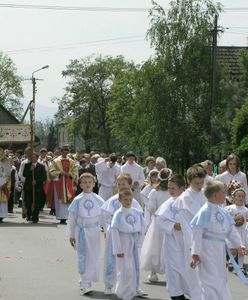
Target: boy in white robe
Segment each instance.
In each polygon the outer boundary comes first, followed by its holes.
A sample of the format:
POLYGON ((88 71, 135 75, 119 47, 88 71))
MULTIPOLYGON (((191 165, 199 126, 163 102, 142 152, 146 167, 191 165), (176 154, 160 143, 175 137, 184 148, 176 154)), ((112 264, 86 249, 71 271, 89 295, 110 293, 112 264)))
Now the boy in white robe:
MULTIPOLYGON (((104 294, 108 295, 112 293, 112 289, 116 283, 116 257, 113 253, 113 249, 110 228, 112 221, 114 213, 122 206, 119 200, 119 194, 116 194, 106 201, 101 208, 103 213, 106 225, 105 231, 106 233, 105 249, 104 262, 104 281, 105 287, 104 294)), ((124 189, 131 189, 132 183, 132 177, 128 174, 122 174, 117 177, 117 186, 119 192, 124 189)), ((132 203, 132 207, 142 211, 142 209, 137 200, 133 199, 132 203)))
POLYGON ((131 175, 133 183, 132 185, 132 189, 134 196, 135 199, 139 202, 141 206, 143 205, 142 202, 141 198, 140 193, 141 190, 144 185, 145 181, 145 177, 143 172, 143 168, 138 164, 136 162, 136 157, 134 153, 130 151, 126 154, 126 158, 127 160, 125 164, 121 166, 121 173, 127 173, 131 175))
POLYGON ((91 287, 92 282, 97 282, 99 277, 100 257, 100 226, 102 222, 102 216, 101 207, 105 201, 99 196, 92 192, 95 184, 94 177, 91 173, 83 173, 80 177, 80 185, 83 190, 83 192, 76 197, 70 205, 68 209, 69 211, 68 225, 67 230, 71 245, 76 248, 78 257, 78 266, 80 277, 80 288, 83 294, 89 294, 92 292, 91 287))
POLYGON ((225 239, 228 239, 239 252, 244 254, 244 248, 240 237, 234 225, 234 221, 228 212, 224 210, 221 206, 225 202, 226 192, 225 187, 223 183, 215 180, 208 182, 205 189, 205 194, 208 199, 208 201, 200 210, 190 223, 193 229, 192 258, 191 266, 194 267, 198 264, 199 274, 203 288, 203 295, 205 300, 232 300, 230 289, 227 281, 226 266, 226 248, 225 239))
MULTIPOLYGON (((111 227, 111 231, 113 247, 113 254, 116 255, 116 268, 117 276, 116 293, 118 297, 124 300, 130 300, 137 295, 140 296, 138 290, 140 285, 140 273, 138 249, 141 245, 145 231, 145 224, 142 212, 132 207, 132 202, 133 196, 130 189, 126 189, 119 192, 119 200, 123 206, 114 213, 114 215, 111 227)), ((143 292, 141 296, 145 296, 143 292)))
POLYGON ((98 194, 106 201, 114 194, 113 192, 116 186, 116 180, 121 171, 119 166, 116 164, 117 158, 118 157, 114 154, 110 154, 110 156, 101 161, 96 163, 95 166, 96 174, 98 179, 98 183, 100 184, 99 192, 98 194))
POLYGON ((184 300, 186 295, 190 295, 190 289, 188 284, 189 272, 195 272, 189 269, 188 261, 186 261, 185 252, 185 247, 183 229, 180 223, 180 219, 178 215, 178 210, 173 205, 175 201, 182 193, 185 187, 185 182, 183 176, 174 173, 168 181, 168 190, 172 197, 162 204, 159 209, 155 214, 157 222, 164 233, 164 240, 162 254, 164 261, 167 282, 166 286, 169 294, 172 300, 184 300))
POLYGON ((202 188, 203 188, 205 176, 206 174, 204 170, 200 165, 197 164, 190 167, 187 171, 187 181, 189 186, 175 201, 173 205, 173 209, 178 211, 177 217, 179 221, 182 228, 182 232, 185 252, 185 271, 187 274, 187 281, 190 291, 190 295, 192 300, 203 300, 201 283, 198 274, 198 270, 190 270, 189 264, 191 257, 192 231, 190 223, 193 218, 203 205, 206 203, 207 199, 204 194, 202 188))

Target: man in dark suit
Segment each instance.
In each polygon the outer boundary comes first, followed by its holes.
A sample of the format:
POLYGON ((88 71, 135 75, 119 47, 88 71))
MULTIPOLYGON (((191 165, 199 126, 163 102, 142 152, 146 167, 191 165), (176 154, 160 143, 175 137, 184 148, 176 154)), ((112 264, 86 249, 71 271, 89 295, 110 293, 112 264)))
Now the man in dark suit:
POLYGON ((46 173, 45 166, 42 164, 37 162, 39 156, 37 153, 33 153, 32 162, 26 163, 24 169, 23 173, 23 177, 25 177, 24 190, 25 203, 27 211, 27 221, 32 220, 36 224, 39 220, 39 212, 43 195, 43 185, 46 180, 46 173), (35 190, 35 199, 33 199, 33 187, 35 190))
POLYGON ((91 161, 91 155, 87 153, 86 154, 85 152, 84 157, 86 161, 86 167, 87 167, 89 172, 95 177, 95 187, 93 188, 93 192, 97 194, 98 194, 98 183, 96 173, 95 166, 91 161))

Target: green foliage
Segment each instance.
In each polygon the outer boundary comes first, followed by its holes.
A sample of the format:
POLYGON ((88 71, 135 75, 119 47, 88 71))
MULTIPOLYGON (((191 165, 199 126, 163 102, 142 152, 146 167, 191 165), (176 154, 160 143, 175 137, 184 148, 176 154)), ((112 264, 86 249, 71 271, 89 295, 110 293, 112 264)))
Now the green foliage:
POLYGON ((47 138, 47 147, 48 151, 54 151, 54 150, 57 146, 57 128, 53 120, 50 122, 47 138))
POLYGON ((212 31, 214 18, 221 8, 215 5, 210 1, 202 1, 178 0, 170 2, 171 7, 167 15, 162 7, 158 5, 154 2, 154 6, 150 13, 151 21, 151 25, 148 31, 148 37, 155 48, 156 53, 155 58, 156 63, 160 66, 160 76, 162 80, 157 80, 153 90, 156 99, 155 104, 156 119, 160 121, 157 124, 157 132, 161 147, 166 155, 172 162, 175 158, 184 160, 185 163, 196 162, 207 156, 210 142, 210 121, 211 117, 209 108, 210 90, 209 86, 210 80, 212 31))
POLYGON ((67 84, 65 95, 59 101, 59 107, 60 113, 66 112, 67 117, 67 123, 69 123, 72 132, 79 134, 85 139, 86 149, 88 152, 92 147, 102 149, 103 151, 110 152, 112 147, 112 139, 110 131, 108 114, 107 114, 109 102, 111 101, 111 88, 114 81, 119 75, 128 65, 121 56, 114 58, 109 56, 105 57, 97 56, 98 57, 91 56, 84 59, 71 61, 66 70, 62 72, 64 77, 70 78, 67 84))
MULTIPOLYGON (((154 2, 150 14, 150 27, 146 36, 155 50, 155 55, 141 65, 135 65, 125 61, 123 57, 109 57, 93 56, 78 60, 73 60, 62 74, 68 79, 65 95, 59 100, 59 113, 68 126, 72 135, 81 134, 86 144, 86 150, 98 149, 104 152, 134 150, 142 159, 149 154, 165 156, 172 168, 182 163, 183 168, 207 158, 222 156, 234 150, 231 141, 231 131, 232 121, 235 115, 235 108, 240 108, 248 94, 248 53, 243 53, 241 59, 242 76, 239 82, 231 80, 228 69, 218 64, 216 97, 213 112, 210 108, 211 58, 214 18, 221 10, 220 5, 208 0, 173 0, 170 4, 168 13, 160 6, 154 2)), ((238 149, 244 151, 248 141, 244 138, 245 131, 242 126, 241 136, 238 142, 237 129, 233 135, 238 149)))
POLYGON ((54 150, 57 146, 57 127, 53 120, 49 119, 44 120, 46 121, 36 121, 35 126, 35 132, 37 136, 38 136, 41 142, 42 147, 46 147, 48 150, 49 151, 54 151, 54 150))
POLYGON ((21 77, 16 75, 17 70, 12 60, 7 56, 0 52, 0 103, 14 115, 18 118, 20 118, 22 114, 22 105, 19 98, 23 97, 23 93, 21 85, 21 77))
POLYGON ((240 155, 241 158, 246 157, 247 159, 248 153, 248 97, 245 102, 239 110, 237 110, 236 115, 232 123, 232 138, 234 145, 235 145, 237 154, 240 155))
POLYGON ((219 93, 218 97, 220 102, 219 107, 218 113, 216 115, 216 131, 219 135, 219 139, 221 142, 217 146, 219 151, 221 151, 227 154, 231 152, 235 152, 241 156, 241 158, 247 155, 245 148, 246 148, 247 125, 247 113, 248 85, 247 86, 248 78, 248 55, 247 51, 241 51, 240 64, 240 76, 238 81, 232 80, 226 76, 222 76, 222 79, 219 84, 219 93))
POLYGON ((171 8, 167 15, 162 7, 153 2, 153 8, 150 12, 151 24, 147 36, 155 50, 155 57, 147 61, 141 66, 129 69, 127 73, 122 73, 114 83, 112 90, 113 96, 108 116, 112 116, 111 129, 116 138, 129 149, 131 148, 143 156, 150 154, 165 156, 174 166, 180 158, 187 164, 191 161, 198 161, 207 156, 209 148, 209 122, 210 118, 209 107, 209 91, 211 48, 213 21, 215 15, 220 10, 219 6, 214 6, 211 1, 178 1, 171 1, 171 8))

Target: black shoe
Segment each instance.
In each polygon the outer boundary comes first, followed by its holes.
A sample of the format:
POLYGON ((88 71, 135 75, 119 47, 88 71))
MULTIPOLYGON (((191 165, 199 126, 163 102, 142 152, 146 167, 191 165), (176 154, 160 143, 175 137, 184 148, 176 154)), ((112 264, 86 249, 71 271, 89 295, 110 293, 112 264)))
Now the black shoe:
POLYGON ((3 218, 0 218, 0 223, 3 223, 3 218))
POLYGON ((183 296, 185 295, 182 295, 178 296, 174 296, 170 298, 173 300, 183 300, 187 299, 183 296))
POLYGON ((66 224, 66 219, 61 219, 60 222, 60 224, 66 225, 67 223, 66 224))
POLYGON ((49 215, 54 215, 55 217, 55 209, 50 209, 49 215))

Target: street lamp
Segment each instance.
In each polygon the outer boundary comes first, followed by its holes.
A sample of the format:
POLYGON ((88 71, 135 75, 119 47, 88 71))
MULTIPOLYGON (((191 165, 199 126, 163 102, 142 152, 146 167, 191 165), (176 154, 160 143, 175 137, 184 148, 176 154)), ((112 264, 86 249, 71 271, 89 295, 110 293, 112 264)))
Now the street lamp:
MULTIPOLYGON (((36 82, 37 78, 34 77, 34 74, 39 71, 45 69, 49 68, 49 65, 46 65, 41 68, 36 70, 32 73, 32 77, 31 77, 33 89, 33 97, 31 102, 30 103, 30 108, 29 106, 30 112, 30 132, 31 136, 30 143, 32 159, 33 159, 34 147, 34 143, 35 125, 35 100, 36 86, 36 82)), ((32 186, 33 204, 33 208, 34 210, 35 200, 35 193, 34 174, 34 170, 32 167, 32 186)))

